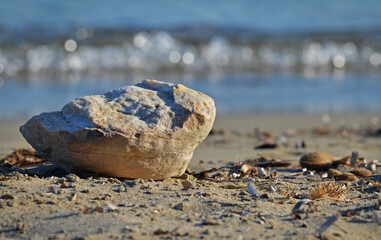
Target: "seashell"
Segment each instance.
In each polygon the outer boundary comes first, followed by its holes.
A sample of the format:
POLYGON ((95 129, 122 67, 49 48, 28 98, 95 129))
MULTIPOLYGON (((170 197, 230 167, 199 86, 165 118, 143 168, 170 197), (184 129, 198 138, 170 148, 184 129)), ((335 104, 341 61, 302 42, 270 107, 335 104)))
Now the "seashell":
POLYGON ((352 181, 358 181, 358 178, 356 177, 357 176, 351 173, 345 173, 335 176, 336 181, 337 180, 352 181))
POLYGON ((254 197, 258 197, 259 195, 259 193, 256 187, 252 184, 248 184, 248 190, 247 190, 250 195, 254 197))
POLYGON ((110 211, 114 211, 118 210, 118 207, 115 205, 111 203, 107 203, 107 206, 110 211))
POLYGON ((265 169, 261 167, 262 168, 258 168, 258 175, 262 177, 266 177, 268 174, 268 173, 265 169))
POLYGON ((332 168, 336 168, 339 164, 347 164, 350 158, 349 156, 342 158, 337 158, 328 153, 324 152, 311 152, 313 153, 308 153, 302 156, 300 160, 300 166, 307 169, 312 170, 322 171, 326 171, 332 168))
POLYGON ((294 208, 292 210, 292 215, 293 215, 298 219, 303 219, 307 217, 308 215, 317 211, 317 207, 314 201, 307 199, 303 199, 295 204, 294 208))
POLYGON ((358 168, 360 169, 356 169, 349 171, 349 172, 357 176, 358 177, 364 178, 369 177, 373 175, 372 173, 373 172, 369 170, 364 168, 358 168))
POLYGON ((243 174, 247 174, 248 173, 254 169, 254 167, 248 164, 244 164, 242 165, 240 170, 241 170, 243 174))
POLYGON ((237 178, 241 177, 240 176, 240 174, 234 173, 233 172, 232 176, 234 179, 237 178))

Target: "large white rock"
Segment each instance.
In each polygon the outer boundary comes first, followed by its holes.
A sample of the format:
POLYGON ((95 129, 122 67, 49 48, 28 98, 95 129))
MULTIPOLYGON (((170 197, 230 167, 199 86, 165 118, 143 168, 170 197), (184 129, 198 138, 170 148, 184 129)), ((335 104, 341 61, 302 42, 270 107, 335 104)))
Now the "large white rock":
POLYGON ((40 114, 33 117, 20 128, 22 135, 36 150, 38 154, 69 171, 79 173, 88 170, 110 176, 129 178, 161 179, 183 175, 193 155, 195 149, 205 138, 211 130, 215 116, 215 108, 213 99, 204 94, 188 88, 180 84, 175 85, 152 80, 145 80, 138 84, 111 91, 102 95, 94 95, 82 97, 65 105, 61 111, 40 114))

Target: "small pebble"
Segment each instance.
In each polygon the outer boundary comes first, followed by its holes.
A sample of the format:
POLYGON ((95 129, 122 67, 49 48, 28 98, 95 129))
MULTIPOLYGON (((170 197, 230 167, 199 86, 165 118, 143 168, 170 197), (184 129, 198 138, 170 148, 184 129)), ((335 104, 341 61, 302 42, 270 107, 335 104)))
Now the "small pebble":
POLYGON ((173 208, 173 209, 181 211, 185 211, 189 209, 190 207, 188 203, 180 203, 176 204, 173 208))
POLYGON ((13 200, 14 198, 14 196, 10 194, 5 194, 1 196, 1 199, 8 199, 13 200))
POLYGON ((254 197, 258 197, 259 195, 257 188, 252 184, 248 184, 248 190, 247 190, 250 195, 254 197))
POLYGON ((114 211, 118 210, 118 207, 115 205, 111 203, 107 203, 107 206, 110 211, 114 211))
POLYGON ((99 213, 103 213, 104 211, 103 207, 99 206, 96 206, 94 209, 95 212, 99 213))
POLYGON ((66 174, 66 178, 68 182, 78 182, 80 179, 78 176, 72 173, 71 173, 67 175, 66 174))
POLYGON ((181 181, 181 183, 182 185, 185 190, 193 188, 193 186, 192 182, 188 180, 183 180, 185 181, 181 181))

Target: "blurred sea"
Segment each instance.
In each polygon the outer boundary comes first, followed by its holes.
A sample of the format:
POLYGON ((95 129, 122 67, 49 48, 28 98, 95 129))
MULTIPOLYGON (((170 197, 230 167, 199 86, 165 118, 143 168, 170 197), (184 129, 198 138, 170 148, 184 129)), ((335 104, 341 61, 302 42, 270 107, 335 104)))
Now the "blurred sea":
POLYGON ((57 110, 72 99, 83 95, 103 93, 114 88, 135 83, 147 78, 179 83, 206 93, 215 99, 219 114, 243 113, 318 113, 381 112, 381 1, 330 0, 286 1, 230 1, 226 0, 212 1, 125 1, 121 0, 95 1, 1 0, 0 5, 0 120, 26 118, 43 111, 57 110))

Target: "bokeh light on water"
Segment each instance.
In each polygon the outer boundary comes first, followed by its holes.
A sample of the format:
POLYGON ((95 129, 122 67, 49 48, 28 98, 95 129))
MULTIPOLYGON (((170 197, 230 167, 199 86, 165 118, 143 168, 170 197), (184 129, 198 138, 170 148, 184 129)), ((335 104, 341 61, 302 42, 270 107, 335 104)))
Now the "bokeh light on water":
POLYGON ((134 83, 146 78, 183 83, 209 94, 217 100, 219 113, 300 112, 309 113, 366 111, 381 111, 381 34, 378 29, 381 25, 381 3, 372 0, 366 3, 355 1, 310 1, 306 4, 295 1, 275 5, 265 1, 244 1, 240 2, 220 1, 213 6, 209 2, 185 3, 176 4, 165 1, 159 4, 152 0, 147 3, 130 3, 117 0, 105 3, 85 1, 75 4, 71 1, 48 4, 43 1, 26 2, 23 9, 12 1, 0 2, 0 95, 0 118, 23 118, 39 112, 58 109, 66 102, 81 95, 102 93, 112 88, 134 83), (13 12, 18 12, 19 17, 15 19, 13 12))

